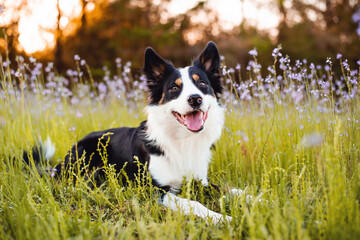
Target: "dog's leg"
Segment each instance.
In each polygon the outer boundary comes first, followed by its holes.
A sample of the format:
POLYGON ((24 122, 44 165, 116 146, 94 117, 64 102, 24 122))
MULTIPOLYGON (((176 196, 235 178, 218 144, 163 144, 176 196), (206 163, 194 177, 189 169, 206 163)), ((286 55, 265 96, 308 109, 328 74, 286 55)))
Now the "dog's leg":
POLYGON ((233 219, 229 216, 225 216, 225 217, 221 214, 210 210, 200 203, 199 202, 186 199, 178 197, 174 194, 173 194, 169 192, 164 195, 160 201, 160 203, 168 207, 173 210, 177 211, 181 211, 182 213, 186 215, 190 215, 190 213, 192 213, 197 216, 206 219, 210 219, 216 224, 221 222, 226 221, 230 222, 233 219))

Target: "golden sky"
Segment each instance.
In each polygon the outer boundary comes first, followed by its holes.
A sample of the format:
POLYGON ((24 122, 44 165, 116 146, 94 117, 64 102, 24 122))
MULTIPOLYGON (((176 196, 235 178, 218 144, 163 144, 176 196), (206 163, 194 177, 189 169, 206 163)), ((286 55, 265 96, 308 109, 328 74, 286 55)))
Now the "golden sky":
MULTIPOLYGON (((5 10, 0 16, 0 26, 8 24, 15 13, 20 14, 19 29, 19 42, 26 53, 31 54, 45 49, 54 47, 55 43, 55 38, 51 30, 56 29, 57 23, 57 0, 27 0, 27 7, 22 9, 21 4, 22 0, 0 0, 0 5, 4 6, 5 10), (20 11, 14 10, 15 9, 20 9, 20 11)), ((228 30, 234 26, 239 24, 245 16, 248 23, 261 29, 266 30, 273 31, 278 23, 278 14, 267 7, 270 0, 263 0, 261 5, 257 4, 250 0, 209 0, 209 6, 216 11, 219 15, 223 29, 228 30)), ((81 13, 81 0, 60 0, 59 4, 62 14, 60 21, 60 26, 64 31, 70 28, 69 23, 72 18, 78 17, 81 13)), ((175 14, 182 13, 194 6, 198 0, 172 0, 168 8, 171 14, 175 14)), ((199 15, 193 20, 197 21, 206 21, 206 16, 199 15)), ((90 11, 96 6, 92 3, 87 3, 87 10, 90 11)), ((161 0, 154 0, 154 2, 161 4, 161 0)))

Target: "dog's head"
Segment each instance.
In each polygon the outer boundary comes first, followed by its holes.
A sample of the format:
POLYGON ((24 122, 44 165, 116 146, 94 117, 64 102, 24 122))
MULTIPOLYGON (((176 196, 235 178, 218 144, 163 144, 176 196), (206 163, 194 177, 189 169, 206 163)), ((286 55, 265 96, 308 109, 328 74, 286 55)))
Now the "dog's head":
POLYGON ((210 41, 205 48, 191 66, 183 68, 176 68, 169 62, 160 57, 152 48, 147 48, 145 52, 145 58, 144 71, 147 77, 150 97, 150 105, 159 106, 167 116, 171 116, 173 122, 178 122, 179 126, 193 132, 199 132, 203 129, 208 117, 210 111, 214 108, 219 107, 218 99, 222 91, 219 72, 220 64, 220 57, 216 45, 210 41))

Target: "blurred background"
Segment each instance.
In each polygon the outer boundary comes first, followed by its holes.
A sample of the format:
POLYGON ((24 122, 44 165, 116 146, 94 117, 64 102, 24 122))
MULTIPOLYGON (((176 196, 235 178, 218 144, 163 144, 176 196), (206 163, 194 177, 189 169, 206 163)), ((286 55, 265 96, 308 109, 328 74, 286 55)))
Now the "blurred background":
POLYGON ((189 0, 40 0, 0 0, 0 25, 1 29, 0 50, 3 58, 7 51, 13 64, 17 56, 32 56, 43 61, 52 61, 58 72, 63 73, 69 68, 73 68, 75 54, 85 60, 95 73, 101 70, 103 65, 111 67, 121 60, 122 62, 131 61, 134 69, 140 69, 143 63, 143 54, 146 47, 151 46, 162 56, 171 60, 175 66, 188 65, 210 39, 216 43, 229 66, 234 66, 239 62, 243 67, 251 57, 248 53, 251 49, 257 48, 259 62, 265 67, 273 63, 271 52, 278 44, 282 44, 282 52, 289 55, 292 60, 303 59, 316 64, 324 64, 327 57, 335 58, 339 52, 349 60, 350 65, 360 59, 360 9, 358 0, 211 0, 207 1, 189 0))

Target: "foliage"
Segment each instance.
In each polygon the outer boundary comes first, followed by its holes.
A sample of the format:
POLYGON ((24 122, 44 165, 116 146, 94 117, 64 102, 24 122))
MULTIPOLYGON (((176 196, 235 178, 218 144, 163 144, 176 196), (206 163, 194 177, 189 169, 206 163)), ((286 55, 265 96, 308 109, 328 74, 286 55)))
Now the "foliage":
MULTIPOLYGON (((18 58, 16 70, 12 70, 7 60, 1 63, 0 142, 0 239, 46 239, 79 238, 127 239, 132 238, 246 238, 267 239, 272 238, 311 239, 358 239, 360 235, 360 185, 359 162, 360 152, 359 71, 340 55, 339 60, 343 69, 342 73, 333 74, 331 58, 324 67, 297 61, 293 64, 281 51, 280 47, 271 52, 275 62, 265 70, 259 65, 256 50, 250 52, 252 59, 244 70, 246 77, 240 84, 232 81, 241 71, 222 65, 222 73, 226 90, 221 99, 227 110, 225 127, 223 134, 214 151, 209 173, 210 181, 225 187, 229 186, 241 188, 253 196, 252 202, 246 203, 245 196, 223 198, 217 195, 205 199, 192 182, 184 185, 183 193, 185 197, 196 198, 210 208, 233 216, 232 222, 216 225, 194 216, 184 216, 157 204, 158 192, 150 186, 141 187, 135 184, 124 188, 109 168, 109 179, 102 186, 91 188, 83 177, 76 175, 77 183, 57 181, 46 175, 41 178, 35 168, 24 166, 21 160, 23 149, 29 149, 40 138, 50 137, 57 147, 55 159, 43 167, 59 163, 73 143, 91 131, 121 126, 135 126, 145 118, 142 110, 146 101, 144 78, 131 78, 130 65, 119 66, 113 76, 105 67, 104 80, 98 83, 94 82, 90 73, 81 73, 87 66, 77 55, 75 70, 65 78, 55 74, 51 64, 42 66, 34 59, 18 58)), ((139 179, 149 177, 140 174, 139 179)))
MULTIPOLYGON (((258 62, 264 66, 270 65, 272 61, 270 54, 274 47, 281 44, 291 59, 306 59, 317 64, 323 63, 328 55, 334 58, 339 52, 347 56, 349 63, 354 63, 359 60, 360 44, 360 38, 357 34, 359 27, 359 15, 356 1, 342 0, 323 0, 311 2, 303 0, 279 1, 271 1, 267 7, 280 15, 281 20, 277 28, 272 30, 272 34, 260 30, 246 19, 238 26, 229 31, 224 31, 215 9, 211 8, 207 1, 199 1, 196 6, 182 14, 173 17, 168 11, 167 4, 170 0, 163 1, 141 0, 105 0, 89 1, 81 0, 81 15, 70 19, 67 29, 61 29, 59 24, 53 29, 43 29, 50 33, 54 33, 56 47, 34 55, 42 59, 53 61, 57 71, 64 75, 73 64, 73 56, 76 54, 87 60, 93 71, 93 77, 96 82, 101 79, 101 69, 104 64, 110 69, 115 69, 114 59, 121 58, 124 62, 132 61, 134 73, 139 73, 142 66, 143 49, 150 45, 165 57, 173 57, 175 66, 181 66, 189 63, 189 56, 194 56, 201 49, 205 42, 211 40, 217 43, 223 49, 222 53, 231 65, 240 63, 244 68, 249 59, 247 52, 255 46, 262 55, 258 62), (203 22, 195 21, 200 16, 208 16, 208 20, 203 22), (88 11, 85 6, 90 3, 95 5, 94 10, 88 11)), ((19 45, 18 37, 19 13, 26 8, 26 1, 21 0, 15 9, 4 9, 12 12, 13 20, 4 28, 8 36, 7 42, 0 39, 0 52, 4 54, 7 45, 10 50, 10 59, 15 68, 15 60, 17 53, 23 53, 19 45)), ((254 4, 264 6, 264 1, 250 1, 254 4)), ((340 65, 334 65, 335 70, 340 71, 340 65)), ((247 4, 247 0, 242 0, 243 4, 247 4)), ((61 19, 61 10, 57 19, 61 19)))

